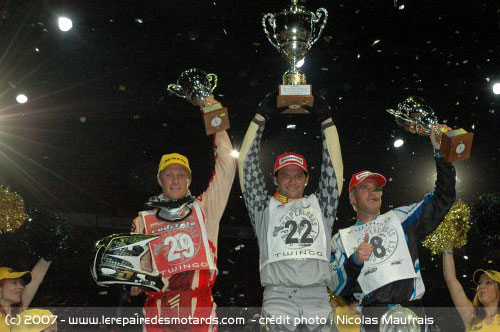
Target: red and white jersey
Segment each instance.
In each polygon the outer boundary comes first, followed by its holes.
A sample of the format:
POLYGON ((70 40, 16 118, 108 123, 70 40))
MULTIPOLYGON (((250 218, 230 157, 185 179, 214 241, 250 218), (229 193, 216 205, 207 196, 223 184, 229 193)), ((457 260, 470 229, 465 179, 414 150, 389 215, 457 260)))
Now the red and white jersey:
POLYGON ((181 222, 172 222, 161 221, 162 224, 155 224, 152 218, 156 219, 155 210, 143 211, 134 220, 131 232, 142 234, 154 234, 161 233, 162 235, 152 247, 153 256, 157 253, 156 258, 153 258, 153 266, 162 273, 165 286, 163 291, 170 290, 208 288, 214 285, 216 273, 217 253, 217 244, 220 220, 226 206, 236 170, 236 159, 231 156, 232 146, 228 134, 224 131, 214 134, 215 169, 205 192, 198 196, 193 204, 193 211, 190 216, 181 222), (191 223, 181 226, 186 228, 182 230, 169 225, 180 224, 187 220, 191 223), (205 264, 198 269, 193 264, 205 264), (174 272, 171 262, 178 268, 174 272), (193 249, 189 240, 193 241, 193 249), (182 262, 187 265, 177 264, 182 262), (187 264, 188 260, 192 265, 187 264))

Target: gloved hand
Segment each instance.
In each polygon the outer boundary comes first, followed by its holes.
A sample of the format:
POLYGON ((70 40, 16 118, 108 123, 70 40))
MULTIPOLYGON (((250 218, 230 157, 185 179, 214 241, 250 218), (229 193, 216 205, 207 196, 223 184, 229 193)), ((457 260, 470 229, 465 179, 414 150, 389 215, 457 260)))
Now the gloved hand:
POLYGON ((258 107, 257 112, 258 113, 263 116, 266 120, 266 121, 275 113, 277 113, 285 109, 286 109, 286 107, 278 109, 277 106, 277 91, 275 91, 267 93, 263 100, 259 103, 258 107))
POLYGON ((323 95, 319 96, 321 95, 314 94, 314 103, 313 107, 306 106, 302 106, 306 109, 311 113, 316 116, 317 121, 321 123, 332 116, 332 110, 326 99, 323 95))

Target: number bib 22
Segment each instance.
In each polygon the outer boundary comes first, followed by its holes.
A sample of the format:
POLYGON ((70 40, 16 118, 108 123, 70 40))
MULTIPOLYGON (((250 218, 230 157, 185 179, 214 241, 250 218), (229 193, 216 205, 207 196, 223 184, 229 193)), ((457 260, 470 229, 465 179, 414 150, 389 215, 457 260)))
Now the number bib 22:
POLYGON ((270 204, 270 217, 267 234, 267 242, 269 259, 261 265, 261 268, 268 263, 284 260, 293 259, 318 259, 327 261, 327 239, 319 205, 317 198, 313 194, 309 197, 293 201, 283 205, 272 197, 270 204))

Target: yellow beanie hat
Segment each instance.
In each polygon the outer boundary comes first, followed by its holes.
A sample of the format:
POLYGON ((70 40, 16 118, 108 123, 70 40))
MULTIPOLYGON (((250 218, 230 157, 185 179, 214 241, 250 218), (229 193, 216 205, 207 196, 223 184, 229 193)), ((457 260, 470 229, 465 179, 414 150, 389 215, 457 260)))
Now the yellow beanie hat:
POLYGON ((57 317, 51 311, 43 309, 27 309, 20 313, 20 325, 11 325, 10 332, 40 332, 57 323, 56 319, 57 317))

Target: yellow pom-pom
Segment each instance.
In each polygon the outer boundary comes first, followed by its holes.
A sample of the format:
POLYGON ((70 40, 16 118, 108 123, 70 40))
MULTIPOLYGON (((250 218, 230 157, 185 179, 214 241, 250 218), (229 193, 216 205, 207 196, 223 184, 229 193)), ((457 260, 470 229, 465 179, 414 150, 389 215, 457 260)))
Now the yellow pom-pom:
POLYGON ((24 222, 27 218, 25 211, 25 207, 23 198, 19 195, 10 191, 8 187, 6 188, 0 185, 0 232, 6 232, 14 230, 20 227, 24 222))
POLYGON ((450 247, 453 248, 459 248, 463 246, 467 243, 467 234, 470 228, 470 207, 463 202, 458 200, 452 207, 441 223, 434 232, 427 236, 423 243, 423 245, 431 250, 432 254, 440 254, 450 247))
POLYGON ((344 299, 340 296, 334 294, 328 286, 327 289, 327 290, 329 294, 330 300, 331 305, 334 307, 345 307, 348 305, 344 299))

